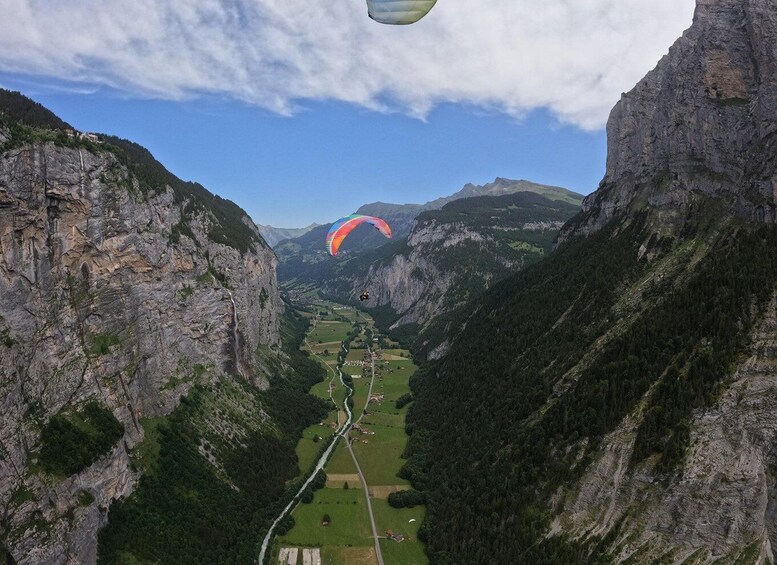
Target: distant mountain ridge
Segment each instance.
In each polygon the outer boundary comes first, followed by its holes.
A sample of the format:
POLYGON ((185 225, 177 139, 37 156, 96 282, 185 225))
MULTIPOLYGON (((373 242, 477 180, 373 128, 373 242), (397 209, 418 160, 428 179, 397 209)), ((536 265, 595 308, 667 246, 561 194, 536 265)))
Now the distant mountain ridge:
POLYGON ((552 200, 536 192, 524 191, 498 195, 476 196, 451 200, 440 209, 422 212, 414 221, 409 236, 379 248, 354 254, 350 259, 335 261, 332 269, 320 272, 321 278, 316 282, 324 294, 344 302, 353 301, 362 289, 370 290, 371 298, 368 306, 381 323, 413 333, 423 329, 429 322, 471 300, 499 281, 540 260, 551 251, 559 229, 580 210, 581 201, 552 200))
POLYGON ((291 239, 299 237, 320 226, 318 223, 313 223, 308 226, 300 228, 282 228, 269 225, 257 225, 258 230, 270 247, 273 247, 280 242, 287 239, 291 239))
MULTIPOLYGON (((392 227, 394 241, 400 240, 409 235, 415 219, 423 212, 442 209, 446 204, 461 199, 482 196, 500 196, 522 192, 531 192, 555 200, 578 205, 583 199, 582 195, 561 187, 540 184, 525 180, 513 180, 497 177, 494 182, 483 185, 468 184, 454 194, 436 199, 423 204, 396 204, 377 202, 363 205, 356 212, 360 214, 377 216, 386 220, 392 227)), ((316 227, 299 237, 281 242, 275 249, 280 261, 279 276, 283 281, 298 278, 310 280, 320 279, 322 275, 321 271, 334 264, 324 249, 323 242, 331 224, 327 224, 316 227)), ((369 226, 360 226, 345 242, 340 250, 343 254, 359 252, 380 247, 388 243, 386 239, 369 226)))
MULTIPOLYGON (((423 204, 396 204, 377 202, 364 205, 358 209, 356 213, 377 216, 383 218, 392 226, 395 236, 402 237, 409 233, 413 220, 422 212, 441 209, 448 203, 461 199, 482 196, 499 196, 523 192, 532 192, 546 197, 552 200, 558 200, 577 205, 583 199, 582 195, 561 187, 541 184, 522 179, 518 180, 497 177, 493 182, 482 185, 468 183, 460 190, 449 196, 441 197, 423 204)), ((376 233, 365 239, 365 245, 376 246, 385 243, 376 233)))

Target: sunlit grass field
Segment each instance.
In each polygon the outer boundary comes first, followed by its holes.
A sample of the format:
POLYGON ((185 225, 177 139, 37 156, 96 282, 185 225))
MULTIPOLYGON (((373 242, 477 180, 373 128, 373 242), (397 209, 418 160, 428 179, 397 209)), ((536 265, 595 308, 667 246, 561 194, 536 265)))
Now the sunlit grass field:
POLYGON ((373 546, 369 517, 364 492, 359 488, 323 488, 316 492, 313 501, 309 504, 300 504, 294 511, 295 526, 287 535, 280 538, 281 545, 288 546, 326 547, 331 546, 373 546), (331 521, 328 526, 321 525, 324 514, 330 515, 331 521))
MULTIPOLYGON (((410 488, 409 482, 396 476, 406 461, 401 457, 406 447, 405 421, 408 405, 398 410, 394 402, 409 391, 409 379, 416 369, 406 350, 383 350, 385 361, 377 365, 383 378, 374 380, 373 393, 384 393, 384 402, 367 404, 371 372, 367 371, 366 378, 354 378, 354 420, 358 420, 366 406, 368 413, 362 420, 362 425, 376 434, 370 435, 352 431, 353 447, 369 487, 381 487, 371 499, 379 536, 384 536, 387 528, 403 534, 406 540, 399 543, 385 539, 380 540, 385 564, 424 565, 428 563, 417 534, 425 513, 424 507, 409 509, 393 509, 385 498, 391 490, 410 488)), ((317 491, 312 504, 300 504, 294 511, 295 527, 275 543, 276 552, 281 547, 320 547, 323 565, 372 565, 376 563, 368 511, 361 483, 356 476, 356 468, 344 440, 340 440, 325 469, 328 475, 348 475, 349 490, 341 488, 346 476, 330 481, 328 487, 317 491), (322 526, 323 514, 329 514, 332 520, 329 526, 322 526)), ((334 304, 321 303, 316 306, 319 318, 307 338, 310 347, 322 363, 330 362, 334 366, 341 343, 353 329, 352 321, 365 322, 365 318, 353 309, 334 310, 334 304), (342 322, 344 316, 351 322, 342 322)), ((315 460, 324 441, 335 432, 329 426, 312 425, 305 430, 297 448, 301 472, 307 471, 315 460), (321 436, 322 441, 313 442, 315 435, 321 436)), ((321 398, 329 399, 330 368, 326 380, 313 386, 310 393, 321 398)), ((336 403, 342 407, 347 391, 336 377, 333 396, 336 403)), ((364 357, 364 349, 350 349, 347 361, 360 362, 364 357)), ((362 377, 362 366, 344 366, 343 372, 358 377, 362 377)), ((327 417, 327 422, 337 419, 337 412, 333 410, 327 417)), ((366 342, 366 332, 361 339, 366 342)))

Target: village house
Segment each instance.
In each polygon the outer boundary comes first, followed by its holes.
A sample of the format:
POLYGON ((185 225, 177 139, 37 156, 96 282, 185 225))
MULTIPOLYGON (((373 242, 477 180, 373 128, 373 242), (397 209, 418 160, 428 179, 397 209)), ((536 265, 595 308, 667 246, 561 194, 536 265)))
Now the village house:
POLYGON ((78 138, 84 140, 90 141, 96 143, 103 143, 103 137, 95 133, 87 132, 80 132, 80 131, 68 128, 64 130, 67 137, 72 138, 78 138))
POLYGON ((357 423, 353 425, 353 429, 359 432, 364 435, 375 435, 375 432, 366 428, 362 426, 358 423, 357 423))
POLYGON ((400 542, 404 541, 404 536, 399 533, 395 533, 393 530, 389 529, 385 531, 388 538, 396 542, 400 542))

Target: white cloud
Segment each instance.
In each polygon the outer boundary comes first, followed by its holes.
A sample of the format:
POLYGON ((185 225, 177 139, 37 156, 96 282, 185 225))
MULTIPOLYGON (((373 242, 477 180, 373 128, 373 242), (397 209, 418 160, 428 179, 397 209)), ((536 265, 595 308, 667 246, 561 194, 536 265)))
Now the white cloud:
POLYGON ((621 92, 629 89, 654 65, 691 21, 694 0, 440 0, 430 15, 416 25, 405 27, 382 26, 367 18, 364 0, 82 0, 74 3, 57 0, 0 0, 0 70, 110 86, 138 95, 177 99, 208 93, 225 94, 287 115, 310 99, 334 99, 383 110, 399 110, 421 117, 439 102, 458 102, 496 109, 518 117, 535 108, 549 108, 560 120, 586 128, 600 128, 621 92))

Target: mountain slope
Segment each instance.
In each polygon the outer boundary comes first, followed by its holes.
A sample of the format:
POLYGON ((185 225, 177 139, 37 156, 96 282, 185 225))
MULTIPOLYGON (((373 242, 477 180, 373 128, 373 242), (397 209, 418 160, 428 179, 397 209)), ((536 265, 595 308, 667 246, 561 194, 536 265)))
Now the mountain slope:
POLYGON ((585 211, 566 225, 560 249, 430 328, 418 354, 428 356, 442 344, 449 353, 413 378, 415 398, 408 426, 412 434, 404 475, 426 494, 428 513, 423 529, 432 563, 549 563, 616 562, 649 563, 773 562, 777 486, 773 480, 777 439, 774 330, 777 302, 777 231, 771 211, 777 202, 772 182, 777 176, 777 154, 771 141, 777 126, 777 71, 774 47, 777 34, 777 12, 771 0, 699 0, 693 26, 649 75, 614 108, 608 125, 609 151, 607 173, 600 189, 585 200, 585 211))
POLYGON ((537 261, 550 251, 559 228, 579 210, 579 205, 548 199, 532 192, 518 192, 501 196, 483 196, 453 200, 440 210, 424 212, 418 216, 407 239, 338 263, 336 267, 319 285, 323 292, 343 301, 352 301, 364 288, 371 292, 370 308, 381 310, 382 321, 391 323, 395 327, 411 324, 421 326, 475 297, 498 281, 537 261))
POLYGON ((293 239, 304 235, 313 229, 319 226, 319 224, 314 223, 304 228, 282 228, 266 225, 257 225, 258 230, 267 243, 272 247, 274 247, 280 242, 287 239, 293 239))
MULTIPOLYGON (((384 218, 391 225, 394 239, 401 240, 409 234, 415 219, 421 212, 441 209, 445 205, 459 199, 481 196, 500 196, 522 192, 530 192, 546 196, 552 200, 559 200, 577 205, 582 199, 582 195, 557 187, 538 184, 523 180, 515 181, 498 177, 494 182, 483 185, 468 184, 453 195, 422 204, 390 204, 378 202, 361 206, 356 213, 384 218)), ((275 249, 281 264, 279 275, 282 281, 296 280, 301 281, 318 281, 334 262, 325 252, 323 242, 331 224, 313 229, 301 237, 284 242, 275 249)), ((369 226, 359 226, 340 248, 342 254, 360 252, 386 245, 386 239, 369 226)))
MULTIPOLYGON (((305 404, 304 384, 316 375, 298 375, 305 363, 282 350, 281 322, 285 313, 277 288, 274 255, 244 212, 234 204, 173 176, 140 145, 107 136, 102 144, 68 134, 66 124, 41 107, 18 94, 2 92, 0 118, 0 393, 2 401, 0 433, 0 554, 18 563, 96 562, 98 530, 106 524, 114 501, 132 494, 145 479, 144 449, 190 394, 198 407, 211 417, 187 424, 191 469, 212 474, 209 484, 230 490, 229 462, 242 457, 257 462, 257 453, 231 437, 276 438, 272 451, 280 460, 294 458, 292 437, 298 425, 315 416, 320 406, 305 404), (308 412, 293 423, 283 419, 295 410, 273 408, 286 394, 308 412), (227 406, 242 406, 242 418, 221 422, 211 414, 227 406), (216 445, 208 454, 198 451, 200 437, 216 445), (217 398, 221 386, 230 391, 228 401, 217 398)), ((169 548, 217 541, 197 537, 193 530, 189 540, 167 535, 169 548)), ((280 497, 284 484, 253 485, 280 497)), ((293 476, 290 464, 277 471, 280 482, 293 476)), ((241 500, 244 509, 258 510, 251 501, 241 500)))

